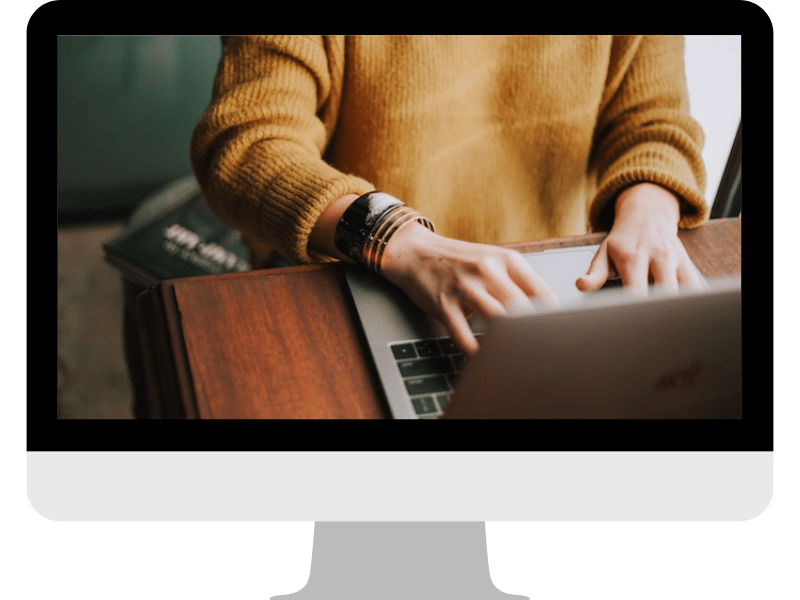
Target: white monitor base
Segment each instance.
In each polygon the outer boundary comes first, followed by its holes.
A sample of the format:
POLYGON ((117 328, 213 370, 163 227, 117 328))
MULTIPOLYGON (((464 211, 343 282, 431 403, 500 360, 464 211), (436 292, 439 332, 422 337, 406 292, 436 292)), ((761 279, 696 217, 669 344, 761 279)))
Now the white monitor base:
POLYGON ((296 593, 272 597, 296 600, 409 600, 501 600, 522 599, 527 597, 504 593, 495 588, 490 578, 484 522, 317 522, 315 526, 310 577, 304 588, 296 593))

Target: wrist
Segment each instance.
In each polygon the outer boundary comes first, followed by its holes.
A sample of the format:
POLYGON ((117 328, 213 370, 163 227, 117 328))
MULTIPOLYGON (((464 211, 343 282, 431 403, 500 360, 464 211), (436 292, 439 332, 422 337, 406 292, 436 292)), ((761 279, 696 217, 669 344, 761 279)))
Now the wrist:
POLYGON ((418 266, 421 253, 431 248, 435 238, 440 237, 435 232, 418 222, 412 222, 397 232, 386 246, 383 256, 381 271, 387 278, 394 279, 404 271, 411 270, 418 266))
POLYGON ((334 241, 336 228, 346 210, 360 195, 353 193, 339 198, 328 206, 318 219, 309 236, 308 248, 310 253, 323 256, 342 260, 348 258, 337 251, 334 241))
POLYGON ((629 187, 620 192, 615 202, 615 222, 630 215, 646 215, 648 219, 656 219, 677 227, 680 217, 680 199, 669 190, 659 185, 647 182, 643 182, 629 187))

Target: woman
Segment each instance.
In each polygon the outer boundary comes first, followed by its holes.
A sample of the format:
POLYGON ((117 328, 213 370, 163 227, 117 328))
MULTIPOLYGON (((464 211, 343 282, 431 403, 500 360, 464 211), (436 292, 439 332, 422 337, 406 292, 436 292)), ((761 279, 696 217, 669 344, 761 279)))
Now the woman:
POLYGON ((296 262, 337 259, 362 263, 401 287, 417 304, 440 319, 466 353, 478 349, 466 318, 473 313, 489 319, 532 297, 556 303, 552 291, 517 253, 495 246, 500 243, 609 230, 587 274, 575 283, 582 291, 600 288, 615 267, 626 286, 643 291, 650 281, 670 287, 697 284, 696 275, 676 233, 679 227, 695 227, 708 218, 701 150, 704 134, 688 112, 681 36, 251 36, 224 38, 211 103, 197 124, 192 143, 192 164, 210 205, 221 219, 242 232, 258 268, 274 250, 296 262))

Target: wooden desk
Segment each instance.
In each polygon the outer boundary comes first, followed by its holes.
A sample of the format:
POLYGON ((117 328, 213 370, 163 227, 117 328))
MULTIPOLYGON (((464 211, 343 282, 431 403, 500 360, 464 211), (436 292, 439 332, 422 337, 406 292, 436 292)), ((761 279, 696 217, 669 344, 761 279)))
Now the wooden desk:
MULTIPOLYGON (((342 264, 324 264, 163 281, 138 297, 139 328, 148 389, 155 416, 165 418, 242 419, 287 418, 386 418, 390 416, 344 283, 342 264)), ((741 221, 737 218, 713 220, 698 229, 680 232, 681 239, 699 270, 708 278, 741 273, 741 221)), ((510 245, 523 252, 599 243, 605 234, 590 235, 510 245)))

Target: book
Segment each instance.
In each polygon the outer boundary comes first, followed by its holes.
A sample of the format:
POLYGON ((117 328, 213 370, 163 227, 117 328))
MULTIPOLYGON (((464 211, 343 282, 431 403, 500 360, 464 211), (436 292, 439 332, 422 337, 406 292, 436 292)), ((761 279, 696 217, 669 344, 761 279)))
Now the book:
POLYGON ((144 200, 132 215, 125 229, 118 235, 103 244, 106 261, 119 270, 126 279, 146 288, 163 280, 250 270, 249 254, 239 232, 228 227, 214 216, 194 178, 189 177, 177 181, 144 200))

